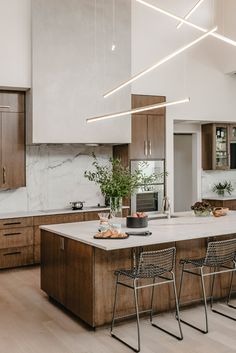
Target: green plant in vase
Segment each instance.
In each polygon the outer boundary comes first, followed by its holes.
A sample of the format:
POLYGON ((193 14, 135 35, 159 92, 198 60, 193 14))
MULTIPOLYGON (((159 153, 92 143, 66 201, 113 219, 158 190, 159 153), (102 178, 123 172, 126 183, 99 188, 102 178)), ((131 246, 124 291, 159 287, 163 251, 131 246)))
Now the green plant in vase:
POLYGON ((225 182, 220 182, 213 185, 212 191, 216 193, 217 195, 221 196, 225 196, 225 193, 228 193, 230 196, 234 189, 232 185, 231 181, 223 181, 225 182))
POLYGON ((100 164, 95 155, 92 155, 94 159, 92 165, 94 170, 90 171, 85 171, 84 176, 90 181, 94 182, 99 185, 103 196, 110 199, 110 203, 111 215, 120 216, 122 215, 122 199, 129 196, 134 193, 137 188, 142 185, 151 184, 158 180, 161 176, 162 177, 168 174, 166 173, 161 173, 157 174, 153 173, 151 176, 146 176, 144 171, 147 166, 148 162, 142 162, 137 170, 131 173, 129 168, 124 166, 119 159, 111 158, 107 164, 100 164))

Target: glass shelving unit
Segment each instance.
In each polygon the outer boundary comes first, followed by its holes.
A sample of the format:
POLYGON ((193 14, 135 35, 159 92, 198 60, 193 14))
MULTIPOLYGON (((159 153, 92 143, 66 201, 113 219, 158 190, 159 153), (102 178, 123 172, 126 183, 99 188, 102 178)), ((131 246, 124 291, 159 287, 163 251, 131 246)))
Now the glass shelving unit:
MULTIPOLYGON (((228 135, 228 128, 223 126, 216 126, 215 134, 215 141, 216 141, 215 145, 216 151, 215 150, 216 160, 216 168, 219 169, 226 169, 229 165, 229 159, 228 140, 229 142, 228 135)), ((236 133, 236 128, 235 130, 235 135, 236 133)))

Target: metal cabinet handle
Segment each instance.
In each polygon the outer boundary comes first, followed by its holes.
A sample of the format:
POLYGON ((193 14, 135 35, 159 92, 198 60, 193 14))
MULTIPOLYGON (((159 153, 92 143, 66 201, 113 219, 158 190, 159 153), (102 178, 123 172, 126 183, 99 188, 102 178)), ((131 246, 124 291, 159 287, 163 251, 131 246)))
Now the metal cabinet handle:
POLYGON ((3 184, 6 184, 6 169, 7 168, 3 167, 2 174, 3 180, 3 184))
POLYGON ((148 141, 149 149, 149 154, 151 157, 152 153, 152 149, 151 140, 148 141))
POLYGON ((12 107, 4 105, 0 105, 0 109, 10 109, 12 107))
POLYGON ((16 232, 14 233, 6 233, 2 235, 6 237, 9 236, 21 235, 21 233, 20 232, 16 232))
POLYGON ((146 139, 144 142, 144 155, 147 156, 148 154, 148 147, 146 139))
POLYGON ((11 225, 9 226, 14 225, 19 225, 22 223, 20 222, 8 222, 10 223, 5 223, 2 225, 6 226, 11 225))
POLYGON ((15 251, 17 252, 7 253, 3 254, 3 256, 8 256, 15 255, 19 255, 22 253, 19 251, 15 251))
POLYGON ((65 250, 65 245, 64 238, 60 238, 60 250, 65 250))

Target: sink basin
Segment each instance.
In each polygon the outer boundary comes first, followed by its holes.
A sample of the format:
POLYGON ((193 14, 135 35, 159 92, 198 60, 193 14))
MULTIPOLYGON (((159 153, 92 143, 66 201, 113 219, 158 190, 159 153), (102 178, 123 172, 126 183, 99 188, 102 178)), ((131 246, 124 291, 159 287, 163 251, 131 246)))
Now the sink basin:
MULTIPOLYGON (((162 216, 158 216, 149 218, 149 221, 154 220, 159 220, 168 219, 168 217, 164 215, 160 215, 162 216)), ((179 218, 179 216, 173 215, 172 214, 170 218, 172 219, 177 218, 179 218)))

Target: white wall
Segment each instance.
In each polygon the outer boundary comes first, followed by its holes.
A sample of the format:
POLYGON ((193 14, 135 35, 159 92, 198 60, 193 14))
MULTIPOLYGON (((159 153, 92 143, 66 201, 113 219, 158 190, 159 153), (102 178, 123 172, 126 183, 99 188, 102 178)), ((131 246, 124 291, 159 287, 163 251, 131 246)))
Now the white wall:
MULTIPOLYGON (((166 142, 168 179, 167 192, 172 200, 174 196, 173 187, 174 183, 173 174, 173 120, 215 121, 236 121, 236 78, 224 74, 225 57, 224 52, 229 45, 214 38, 207 38, 196 46, 160 67, 134 83, 132 87, 132 93, 160 95, 167 95, 167 101, 179 99, 188 96, 192 99, 189 104, 167 108, 167 129, 166 142)), ((176 21, 154 11, 134 1, 132 16, 132 70, 134 74, 174 51, 178 48, 200 36, 202 33, 183 25, 181 30, 176 30, 176 21)), ((222 2, 216 4, 214 9, 212 0, 206 0, 191 18, 192 21, 207 28, 212 28, 215 24, 214 10, 217 11, 222 2)), ((182 16, 195 4, 195 0, 171 1, 173 0, 149 0, 149 2, 182 16)), ((233 25, 236 26, 236 20, 233 25)))
POLYGON ((0 56, 0 87, 10 87, 27 88, 31 87, 31 8, 31 0, 0 0, 0 56))

